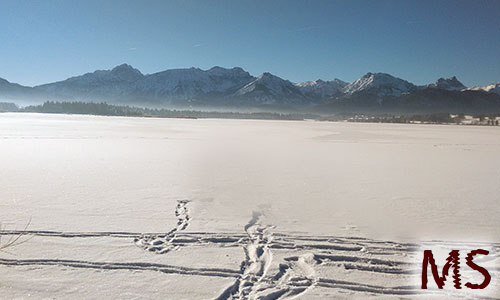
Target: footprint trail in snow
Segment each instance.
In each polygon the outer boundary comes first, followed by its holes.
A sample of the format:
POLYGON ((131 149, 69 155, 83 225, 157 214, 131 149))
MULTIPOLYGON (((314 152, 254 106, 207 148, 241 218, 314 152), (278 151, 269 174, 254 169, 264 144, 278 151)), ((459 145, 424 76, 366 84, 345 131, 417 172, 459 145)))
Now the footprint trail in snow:
POLYGON ((177 217, 177 225, 172 229, 168 232, 164 234, 150 235, 142 235, 134 239, 134 242, 137 246, 149 251, 154 252, 158 254, 163 254, 167 253, 172 250, 173 250, 179 247, 174 244, 174 240, 179 232, 184 230, 188 227, 190 220, 189 212, 187 206, 190 201, 188 200, 178 200, 175 212, 175 216, 177 217))
MULTIPOLYGON (((349 293, 358 296, 404 297, 411 299, 417 295, 439 295, 439 291, 430 290, 423 292, 418 284, 421 274, 421 257, 422 244, 377 240, 360 237, 332 236, 278 232, 273 225, 268 224, 264 213, 254 212, 250 220, 242 230, 226 232, 186 231, 191 219, 188 200, 179 200, 175 205, 176 226, 166 233, 148 233, 103 231, 97 232, 78 232, 35 230, 18 231, 14 230, 0 230, 0 236, 16 236, 22 234, 36 235, 38 240, 59 238, 74 241, 98 238, 106 240, 135 238, 135 244, 142 249, 161 254, 183 247, 198 251, 233 248, 238 251, 244 250, 244 258, 240 265, 233 268, 222 267, 216 263, 201 266, 182 266, 182 262, 167 264, 162 262, 138 261, 91 261, 72 256, 64 257, 34 257, 4 258, 0 259, 0 266, 7 266, 11 268, 61 268, 145 272, 159 272, 176 275, 232 278, 232 284, 219 287, 223 289, 216 299, 226 300, 231 299, 292 299, 300 297, 317 296, 316 286, 323 293, 334 295, 349 293), (344 274, 351 274, 349 278, 344 278, 344 274), (356 278, 363 278, 364 282, 359 282, 356 278)), ((490 260, 482 262, 495 279, 500 275, 497 263, 500 259, 500 243, 479 243, 432 241, 425 244, 427 248, 440 247, 449 248, 458 247, 481 248, 490 249, 490 260)), ((475 294, 465 291, 459 292, 447 291, 450 297, 470 299, 475 294)), ((493 282, 491 289, 498 289, 498 284, 493 282)), ((489 300, 486 292, 480 296, 489 300)))
POLYGON ((241 266, 241 274, 234 284, 224 291, 217 299, 289 299, 299 295, 305 292, 317 282, 313 266, 315 263, 313 254, 307 254, 294 259, 286 260, 285 264, 280 264, 278 273, 273 276, 267 275, 273 259, 271 248, 273 237, 271 232, 272 226, 262 224, 263 214, 260 212, 254 212, 252 218, 245 228, 248 238, 248 243, 244 246, 245 258, 241 266))

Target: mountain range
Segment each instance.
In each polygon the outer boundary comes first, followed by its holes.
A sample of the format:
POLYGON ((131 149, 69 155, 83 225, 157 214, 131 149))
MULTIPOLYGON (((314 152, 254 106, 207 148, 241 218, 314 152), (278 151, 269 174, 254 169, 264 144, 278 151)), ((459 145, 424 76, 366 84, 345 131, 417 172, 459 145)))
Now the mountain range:
POLYGON ((500 112, 500 82, 482 87, 467 88, 455 77, 439 79, 435 82, 424 86, 419 86, 400 78, 384 73, 368 73, 351 83, 336 79, 329 81, 320 80, 295 83, 266 72, 256 78, 240 67, 230 68, 214 67, 207 70, 197 68, 173 69, 151 74, 144 74, 126 63, 109 70, 100 70, 60 81, 32 87, 22 86, 0 78, 0 102, 11 101, 18 103, 36 103, 49 100, 107 102, 117 104, 127 104, 153 106, 204 107, 266 107, 276 109, 298 109, 336 111, 361 111, 372 110, 381 111, 488 112, 500 112))

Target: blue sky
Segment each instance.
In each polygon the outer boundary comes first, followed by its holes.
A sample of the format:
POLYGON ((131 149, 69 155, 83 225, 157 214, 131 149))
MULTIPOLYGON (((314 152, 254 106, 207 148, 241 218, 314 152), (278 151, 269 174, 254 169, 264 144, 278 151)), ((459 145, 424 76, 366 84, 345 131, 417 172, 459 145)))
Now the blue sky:
POLYGON ((421 0, 367 1, 349 0, 339 1, 247 0, 207 1, 175 0, 169 1, 83 0, 79 1, 61 0, 0 0, 0 77, 25 85, 33 85, 50 82, 100 69, 108 69, 122 63, 129 63, 146 74, 172 68, 198 67, 206 69, 216 65, 227 67, 240 66, 255 76, 267 71, 295 82, 310 80, 339 78, 346 81, 353 81, 367 72, 386 72, 418 84, 424 84, 442 77, 456 76, 468 86, 489 84, 500 80, 500 1, 421 0))

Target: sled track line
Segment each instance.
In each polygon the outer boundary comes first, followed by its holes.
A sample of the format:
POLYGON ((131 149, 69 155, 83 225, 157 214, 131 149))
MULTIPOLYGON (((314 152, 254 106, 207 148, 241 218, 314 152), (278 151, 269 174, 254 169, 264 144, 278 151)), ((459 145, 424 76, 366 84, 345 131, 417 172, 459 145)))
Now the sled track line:
MULTIPOLYGON (((116 271, 148 271, 159 272, 168 274, 232 278, 238 278, 242 274, 237 270, 210 268, 191 268, 160 264, 137 262, 130 262, 126 263, 116 262, 97 262, 77 260, 49 259, 25 259, 21 260, 11 259, 0 259, 0 264, 9 267, 15 267, 36 266, 41 267, 52 266, 67 267, 79 269, 87 269, 116 271)), ((398 296, 424 294, 438 294, 434 291, 422 291, 416 286, 404 286, 388 287, 373 285, 362 284, 353 282, 329 279, 325 278, 316 278, 315 283, 318 287, 347 290, 355 292, 361 292, 382 295, 393 295, 398 296)), ((279 286, 273 290, 273 285, 279 277, 284 278, 287 271, 283 269, 273 277, 264 277, 261 281, 264 286, 260 291, 261 293, 266 290, 264 285, 269 285, 271 292, 265 295, 266 299, 289 299, 300 295, 313 286, 305 279, 298 278, 289 281, 286 285, 279 286)), ((222 293, 217 299, 236 299, 230 297, 231 287, 222 293)), ((458 298, 467 298, 469 295, 459 294, 451 295, 458 298)), ((480 297, 483 299, 498 299, 496 298, 480 297)), ((239 299, 247 299, 249 298, 243 297, 239 299)))
POLYGON ((0 265, 13 266, 59 266, 75 268, 110 270, 127 270, 132 271, 136 270, 143 271, 154 271, 171 274, 190 275, 225 277, 235 277, 240 273, 236 270, 211 268, 196 268, 182 267, 170 265, 150 263, 140 262, 128 262, 124 263, 120 262, 98 262, 78 260, 52 259, 26 259, 22 260, 8 259, 0 259, 0 265))
MULTIPOLYGON (((147 233, 135 232, 106 231, 86 232, 58 231, 36 230, 0 230, 0 235, 32 235, 46 237, 73 238, 86 238, 101 237, 124 238, 130 238, 139 237, 142 235, 148 235, 155 236, 165 234, 158 232, 151 232, 147 233)), ((228 238, 232 237, 232 239, 237 238, 236 241, 240 238, 244 238, 246 235, 239 233, 230 233, 226 232, 222 233, 216 232, 185 232, 176 234, 179 236, 198 238, 202 239, 206 236, 218 236, 224 238, 228 238)))
MULTIPOLYGON (((0 235, 30 235, 46 237, 74 238, 84 238, 103 237, 126 238, 136 237, 141 235, 141 233, 125 232, 71 232, 55 231, 33 230, 17 231, 19 230, 4 230, 0 231, 0 235)), ((152 234, 160 234, 158 233, 149 233, 152 234)))
MULTIPOLYGON (((273 240, 268 246, 273 249, 322 250, 351 251, 355 252, 365 250, 371 250, 380 255, 405 252, 416 252, 421 250, 422 245, 414 244, 400 243, 389 241, 374 240, 363 238, 335 237, 325 237, 303 236, 291 234, 277 233, 273 233, 273 240), (296 241, 307 242, 312 242, 308 244, 300 244, 296 241), (319 242, 328 243, 323 245, 319 242), (388 251, 388 253, 383 253, 383 251, 388 251)), ((134 232, 108 231, 84 232, 62 231, 34 230, 0 230, 0 236, 19 235, 27 235, 44 237, 65 238, 96 238, 100 237, 121 238, 129 239, 144 236, 158 236, 165 235, 165 233, 153 232, 146 233, 134 232)), ((240 232, 181 232, 177 231, 176 236, 172 243, 181 245, 190 244, 205 244, 209 243, 222 244, 234 244, 231 246, 238 247, 245 244, 245 239, 247 235, 240 232)), ((500 243, 488 243, 482 242, 466 243, 454 242, 458 245, 468 247, 477 247, 481 246, 492 247, 500 251, 500 243)), ((454 243, 438 241, 422 242, 423 245, 449 245, 454 243)))
MULTIPOLYGON (((327 288, 340 289, 377 295, 394 296, 430 295, 443 296, 442 290, 423 290, 418 286, 400 286, 388 287, 358 283, 346 281, 329 279, 320 278, 317 286, 327 288)), ((448 290, 444 296, 457 298, 474 299, 499 299, 492 297, 484 296, 480 296, 465 292, 466 293, 458 293, 454 291, 448 290)))
MULTIPOLYGON (((239 233, 212 233, 204 232, 200 233, 194 232, 170 232, 166 234, 158 233, 149 233, 119 232, 71 232, 49 231, 14 231, 2 230, 0 235, 28 235, 44 237, 67 238, 97 238, 102 237, 134 239, 144 247, 156 238, 168 236, 170 237, 168 241, 171 245, 178 246, 216 244, 228 247, 240 247, 246 244, 247 235, 239 233)), ((325 250, 348 251, 361 251, 366 245, 351 244, 350 242, 339 242, 335 241, 336 244, 320 244, 316 242, 309 244, 298 244, 292 241, 294 236, 289 236, 285 239, 281 238, 276 238, 269 243, 269 248, 274 249, 297 250, 325 250)), ((394 249, 388 248, 387 250, 394 249)))

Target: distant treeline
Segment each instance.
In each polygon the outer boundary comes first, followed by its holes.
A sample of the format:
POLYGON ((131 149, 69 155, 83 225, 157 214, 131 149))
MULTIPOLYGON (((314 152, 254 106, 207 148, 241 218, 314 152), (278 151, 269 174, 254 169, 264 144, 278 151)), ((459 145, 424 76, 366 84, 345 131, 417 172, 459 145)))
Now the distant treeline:
POLYGON ((280 120, 295 120, 314 119, 319 116, 308 114, 290 114, 266 112, 224 112, 210 111, 206 112, 202 111, 143 108, 128 106, 111 105, 106 103, 78 102, 57 102, 49 101, 40 105, 28 106, 17 111, 26 112, 51 113, 76 114, 96 115, 109 116, 123 116, 146 117, 184 118, 219 118, 242 119, 257 119, 280 120))
POLYGON ((8 102, 0 102, 0 112, 15 112, 19 110, 18 106, 16 104, 8 102))
POLYGON ((44 113, 77 114, 111 116, 151 117, 168 118, 189 118, 193 119, 200 118, 248 119, 275 120, 301 120, 310 119, 322 121, 342 121, 376 123, 415 123, 438 124, 457 124, 482 125, 487 124, 498 125, 498 114, 476 114, 473 117, 478 119, 471 121, 469 115, 469 122, 464 114, 459 114, 453 115, 446 113, 414 114, 415 115, 405 114, 396 115, 388 114, 375 114, 341 113, 321 116, 316 114, 296 113, 256 112, 230 112, 160 109, 113 105, 105 103, 81 102, 57 102, 49 101, 39 105, 29 106, 21 108, 12 103, 0 102, 0 112, 29 112, 44 113))

